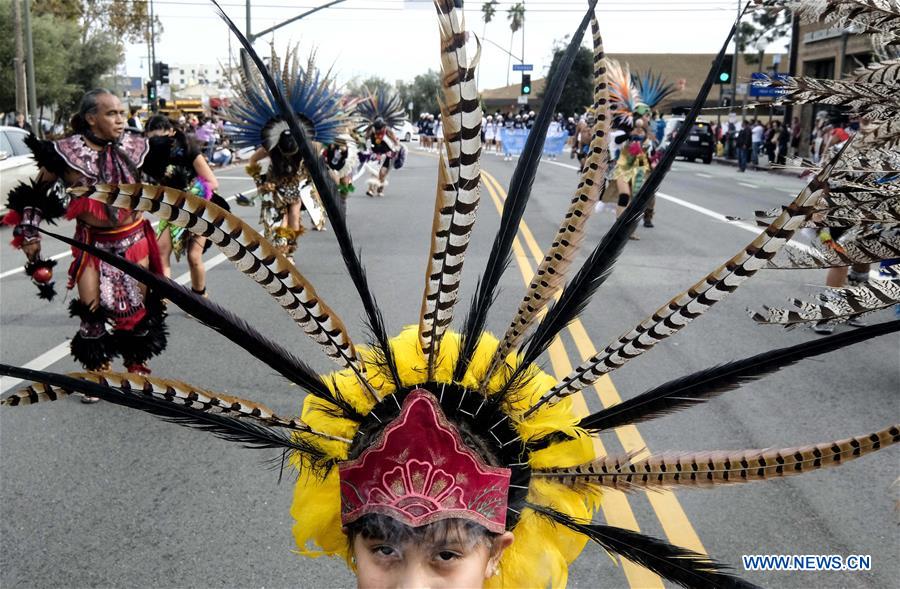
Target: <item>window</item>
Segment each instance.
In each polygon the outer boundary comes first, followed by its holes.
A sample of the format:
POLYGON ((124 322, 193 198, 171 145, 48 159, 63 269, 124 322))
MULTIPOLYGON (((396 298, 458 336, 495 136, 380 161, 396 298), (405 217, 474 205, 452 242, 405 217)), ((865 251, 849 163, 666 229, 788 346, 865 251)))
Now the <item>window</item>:
POLYGON ((6 156, 11 157, 15 155, 11 145, 7 137, 7 133, 3 132, 0 132, 0 152, 5 152, 6 156))
POLYGON ((8 131, 5 134, 11 147, 11 155, 16 155, 20 156, 25 155, 30 155, 32 153, 25 143, 25 139, 28 134, 24 132, 8 131))

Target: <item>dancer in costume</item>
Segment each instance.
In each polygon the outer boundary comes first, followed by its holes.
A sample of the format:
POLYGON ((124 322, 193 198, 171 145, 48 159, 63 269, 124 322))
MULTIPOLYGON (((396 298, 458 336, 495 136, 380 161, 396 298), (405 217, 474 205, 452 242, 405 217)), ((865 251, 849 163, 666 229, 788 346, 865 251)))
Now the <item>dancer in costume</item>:
MULTIPOLYGON (((592 521, 604 489, 635 490, 688 489, 773 479, 841 465, 900 442, 900 426, 892 425, 870 434, 803 447, 653 455, 596 455, 592 438, 620 426, 652 420, 707 401, 800 360, 900 330, 897 320, 753 356, 676 378, 628 400, 583 417, 573 414, 572 396, 676 333, 754 276, 814 214, 817 201, 839 187, 829 185, 841 156, 836 155, 817 171, 812 182, 749 245, 558 381, 536 364, 563 328, 579 315, 612 270, 643 210, 685 139, 714 82, 732 34, 726 39, 693 107, 667 153, 580 268, 571 274, 590 214, 604 186, 610 116, 600 31, 589 10, 574 35, 543 98, 547 107, 537 118, 513 177, 522 179, 522 190, 510 192, 488 260, 460 334, 451 330, 464 262, 479 203, 481 111, 473 74, 477 52, 467 43, 461 2, 435 0, 441 31, 442 92, 447 148, 440 156, 432 234, 418 323, 391 339, 339 207, 339 199, 298 117, 287 109, 282 114, 328 210, 343 259, 363 305, 374 345, 356 349, 344 324, 293 265, 241 221, 196 196, 137 187, 103 188, 89 197, 102 202, 130 201, 209 238, 229 252, 233 262, 274 296, 340 369, 329 375, 316 375, 308 366, 222 308, 128 262, 97 250, 96 254, 160 289, 173 301, 308 392, 302 418, 280 417, 258 403, 176 381, 113 373, 65 376, 2 365, 0 373, 41 383, 5 399, 8 406, 52 400, 73 391, 87 391, 248 446, 278 449, 298 472, 293 505, 294 535, 301 554, 342 556, 358 574, 358 586, 560 587, 566 585, 567 569, 589 540, 684 587, 752 587, 708 557, 631 530, 592 521), (587 165, 554 239, 503 336, 495 338, 483 330, 538 170, 540 146, 589 22, 594 29, 594 138, 587 165)), ((225 17, 277 98, 282 90, 234 23, 225 17)))
MULTIPOLYGON (((212 199, 214 192, 218 186, 218 182, 208 163, 197 146, 181 131, 177 130, 169 118, 163 115, 155 115, 147 121, 146 132, 147 137, 172 137, 172 147, 170 165, 166 168, 164 177, 151 179, 160 184, 181 190, 185 190, 208 200, 212 199)), ((192 290, 200 296, 207 296, 205 266, 202 257, 207 245, 207 239, 202 236, 196 236, 180 227, 161 220, 157 228, 157 234, 163 272, 166 277, 171 276, 171 256, 173 252, 177 262, 186 252, 190 275, 192 290)), ((223 205, 225 200, 221 200, 216 204, 223 205)))
MULTIPOLYGON (((615 165, 613 175, 618 193, 618 201, 615 216, 620 217, 625 211, 633 195, 638 192, 646 180, 651 170, 651 162, 650 151, 652 144, 647 134, 643 118, 636 118, 631 131, 622 147, 619 157, 615 165)), ((637 235, 633 234, 629 237, 634 240, 640 239, 637 235)))
MULTIPOLYGON (((42 221, 52 222, 61 217, 76 221, 75 238, 121 256, 154 272, 162 271, 155 235, 151 225, 140 213, 102 204, 85 196, 73 197, 65 205, 57 186, 87 188, 102 183, 128 184, 142 181, 141 173, 165 168, 169 159, 169 141, 164 139, 152 142, 138 134, 125 131, 127 113, 118 98, 108 90, 98 89, 85 93, 72 120, 73 135, 57 141, 40 141, 32 135, 26 140, 40 168, 37 178, 29 185, 21 184, 10 193, 6 223, 16 224, 14 245, 22 248, 29 261, 29 267, 48 267, 41 259, 41 235, 38 231, 42 221)), ((79 330, 71 340, 71 355, 88 370, 107 370, 113 358, 120 357, 128 371, 146 374, 150 372, 146 362, 166 348, 166 331, 163 311, 158 299, 131 277, 81 250, 75 249, 69 270, 67 288, 78 287, 78 297, 69 304, 70 314, 80 320, 79 330)), ((97 401, 96 396, 84 396, 86 402, 97 401)))
POLYGON ((368 188, 366 194, 371 197, 376 196, 384 196, 384 189, 388 186, 387 177, 392 167, 399 169, 405 164, 406 152, 393 130, 407 119, 399 95, 390 93, 381 87, 376 93, 370 93, 368 100, 361 101, 357 107, 357 114, 361 120, 359 131, 365 139, 366 158, 378 164, 376 177, 368 179, 368 188))
POLYGON ((355 190, 353 183, 353 174, 359 164, 356 142, 349 134, 343 134, 338 136, 336 141, 328 145, 323 151, 322 156, 336 183, 340 198, 340 207, 342 214, 346 215, 346 201, 355 190))
MULTIPOLYGON (((261 203, 260 219, 266 238, 272 240, 281 251, 291 254, 296 250, 298 236, 302 233, 301 208, 305 207, 318 230, 324 228, 324 215, 312 189, 307 168, 300 157, 298 145, 288 130, 287 124, 260 76, 244 75, 232 82, 236 95, 228 109, 226 117, 237 129, 232 141, 237 147, 258 146, 245 169, 257 185, 261 203), (265 173, 261 164, 266 158, 270 162, 265 173)), ((340 130, 352 124, 341 95, 335 87, 330 74, 322 74, 315 65, 314 55, 301 66, 296 48, 288 52, 282 69, 280 58, 273 52, 271 58, 271 73, 294 112, 303 122, 313 141, 326 145, 332 144, 340 130)))

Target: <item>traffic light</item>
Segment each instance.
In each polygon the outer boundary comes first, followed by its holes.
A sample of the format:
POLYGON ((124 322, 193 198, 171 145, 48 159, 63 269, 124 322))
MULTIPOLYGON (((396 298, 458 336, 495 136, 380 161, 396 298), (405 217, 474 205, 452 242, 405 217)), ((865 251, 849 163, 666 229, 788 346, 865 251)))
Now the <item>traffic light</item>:
POLYGON ((521 95, 530 95, 532 91, 531 79, 531 75, 523 73, 521 83, 521 95))
POLYGON ((150 80, 146 84, 146 90, 147 98, 148 102, 152 103, 157 100, 157 90, 155 81, 150 80))
POLYGON ((732 80, 732 75, 734 60, 733 54, 726 54, 717 73, 716 83, 721 84, 730 84, 732 80))
POLYGON ((167 84, 170 82, 169 77, 169 64, 162 62, 157 62, 153 64, 153 79, 157 80, 162 84, 167 84))

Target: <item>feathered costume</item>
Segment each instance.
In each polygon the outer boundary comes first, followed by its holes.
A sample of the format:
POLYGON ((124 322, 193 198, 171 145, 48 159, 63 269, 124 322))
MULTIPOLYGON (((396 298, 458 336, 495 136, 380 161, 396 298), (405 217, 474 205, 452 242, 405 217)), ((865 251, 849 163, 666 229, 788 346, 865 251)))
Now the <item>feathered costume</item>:
MULTIPOLYGON (((236 95, 225 117, 238 129, 234 135, 234 144, 239 147, 264 147, 271 162, 265 173, 258 163, 247 165, 246 170, 256 183, 261 200, 260 222, 264 229, 264 235, 284 251, 293 251, 299 234, 282 224, 289 206, 303 199, 307 208, 322 206, 312 189, 307 168, 302 160, 273 92, 258 73, 253 73, 249 67, 240 68, 240 77, 232 82, 236 95)), ((301 65, 295 48, 287 53, 283 67, 280 59, 273 50, 269 75, 278 86, 278 92, 285 96, 293 112, 304 126, 311 140, 324 145, 331 144, 352 125, 352 119, 347 111, 330 72, 321 73, 315 65, 315 55, 311 54, 306 64, 301 65)))
POLYGON ((706 98, 731 36, 727 39, 673 145, 616 222, 564 285, 582 240, 585 222, 602 191, 610 118, 604 58, 592 2, 547 89, 544 104, 513 175, 497 235, 460 333, 451 330, 462 269, 479 202, 481 108, 474 82, 477 53, 471 54, 460 1, 435 0, 440 26, 445 150, 439 155, 432 237, 419 322, 390 339, 340 209, 336 190, 302 124, 279 87, 234 24, 221 13, 256 63, 327 207, 343 259, 363 306, 373 344, 365 349, 354 346, 346 328, 295 266, 242 221, 192 194, 143 185, 104 186, 76 192, 99 202, 148 211, 212 240, 243 271, 274 297, 340 369, 328 375, 317 375, 300 360, 221 307, 124 260, 66 238, 163 293, 172 301, 308 392, 301 418, 280 417, 261 404, 175 381, 111 373, 59 375, 2 365, 0 373, 38 383, 5 399, 7 406, 54 400, 71 392, 87 392, 250 447, 279 449, 299 472, 291 510, 298 550, 304 554, 350 556, 342 526, 375 512, 414 526, 453 517, 477 523, 492 531, 512 530, 516 539, 500 560, 500 574, 486 581, 487 587, 557 587, 566 585, 567 570, 588 539, 685 587, 748 587, 710 558, 645 535, 591 521, 604 488, 627 490, 709 487, 787 476, 838 465, 900 441, 900 425, 866 435, 798 448, 671 454, 647 457, 594 455, 591 438, 611 428, 645 421, 699 404, 800 360, 900 330, 897 320, 749 357, 680 377, 590 416, 573 415, 571 396, 683 328, 761 269, 816 212, 815 203, 832 192, 828 179, 840 161, 837 154, 783 212, 746 248, 557 382, 535 364, 563 327, 576 318, 609 275, 643 209, 664 176, 706 98), (548 125, 589 21, 593 25, 596 121, 590 159, 556 236, 507 331, 498 340, 483 329, 529 196, 548 125))
MULTIPOLYGON (((40 240, 40 226, 43 220, 53 224, 60 218, 76 220, 75 234, 77 239, 136 262, 146 259, 152 271, 161 272, 161 264, 155 235, 150 222, 129 211, 105 205, 87 198, 69 198, 65 191, 65 182, 72 181, 78 186, 90 186, 100 183, 119 183, 140 182, 143 174, 165 168, 170 160, 169 138, 149 139, 127 132, 113 142, 90 136, 90 142, 100 150, 92 148, 85 135, 77 134, 55 141, 43 141, 30 134, 26 140, 39 167, 56 177, 54 181, 34 180, 29 184, 21 183, 10 192, 7 205, 10 211, 3 223, 15 226, 12 245, 17 248, 40 240)), ((153 292, 143 293, 137 281, 109 264, 76 248, 68 272, 67 288, 74 288, 87 268, 94 267, 98 276, 98 305, 74 299, 69 303, 69 314, 80 319, 80 328, 69 344, 72 356, 88 370, 103 369, 116 357, 121 358, 128 369, 148 372, 146 362, 163 351, 168 343, 164 310, 153 292)), ((52 300, 55 293, 52 281, 53 261, 38 258, 27 263, 26 272, 38 287, 40 298, 52 300)))
POLYGON ((365 151, 360 160, 365 161, 372 160, 380 164, 369 168, 374 177, 367 179, 369 197, 375 194, 381 195, 388 184, 386 175, 392 167, 398 169, 405 164, 406 148, 391 137, 392 129, 398 128, 407 118, 400 96, 384 88, 379 88, 374 93, 366 89, 368 97, 360 101, 356 108, 359 124, 357 130, 364 139, 365 151), (377 123, 382 127, 377 129, 377 123), (386 170, 381 175, 381 169, 386 170))

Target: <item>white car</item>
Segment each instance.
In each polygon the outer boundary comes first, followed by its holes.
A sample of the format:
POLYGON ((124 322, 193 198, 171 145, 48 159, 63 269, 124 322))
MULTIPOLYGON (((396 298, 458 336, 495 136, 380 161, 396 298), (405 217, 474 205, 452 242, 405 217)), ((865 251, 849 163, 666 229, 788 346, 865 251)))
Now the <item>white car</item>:
POLYGON ((18 127, 0 126, 0 219, 7 213, 6 204, 9 192, 22 181, 27 183, 37 175, 38 169, 30 151, 24 141, 28 133, 18 127))
POLYGON ((418 128, 407 120, 392 129, 400 141, 409 142, 414 140, 418 142, 418 128))

